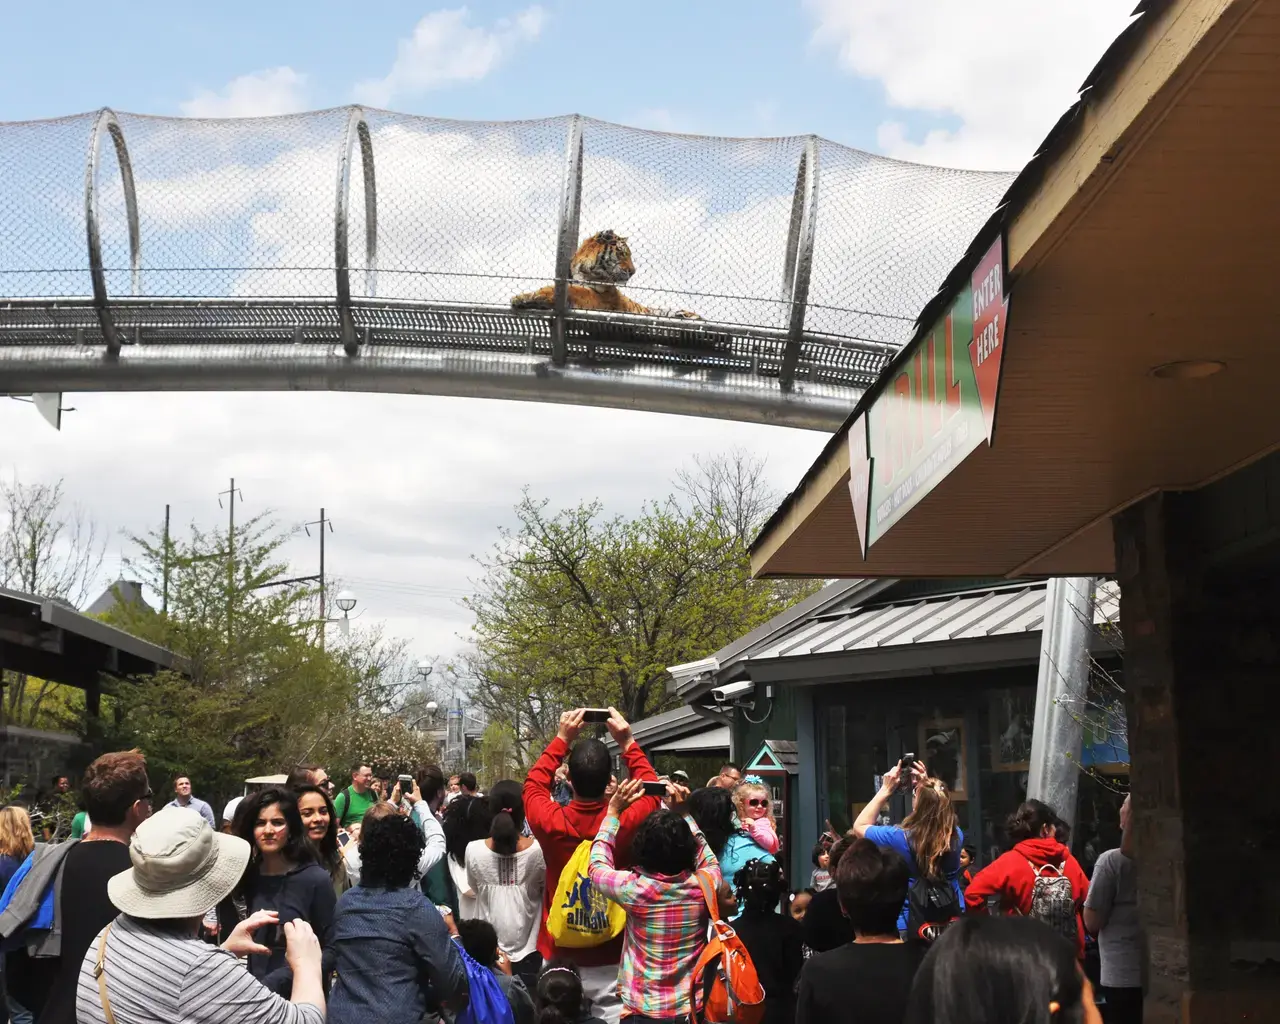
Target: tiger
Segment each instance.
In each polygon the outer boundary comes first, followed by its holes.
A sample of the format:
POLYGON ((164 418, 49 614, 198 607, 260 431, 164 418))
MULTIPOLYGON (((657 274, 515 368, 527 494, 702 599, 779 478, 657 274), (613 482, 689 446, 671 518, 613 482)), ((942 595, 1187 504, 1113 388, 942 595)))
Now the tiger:
MULTIPOLYGON (((604 230, 589 237, 583 241, 571 261, 571 278, 583 284, 569 284, 568 289, 568 305, 572 308, 591 309, 633 314, 690 319, 702 319, 698 314, 688 311, 646 307, 630 299, 621 292, 617 285, 628 281, 636 271, 627 239, 612 230, 604 230)), ((535 291, 516 295, 511 300, 512 309, 549 310, 554 308, 554 285, 549 285, 535 291)))

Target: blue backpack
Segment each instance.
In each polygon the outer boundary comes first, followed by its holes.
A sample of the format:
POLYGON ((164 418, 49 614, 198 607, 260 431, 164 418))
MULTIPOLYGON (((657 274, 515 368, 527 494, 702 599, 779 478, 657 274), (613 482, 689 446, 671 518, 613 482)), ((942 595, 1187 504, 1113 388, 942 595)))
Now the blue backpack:
POLYGON ((471 957, 459 943, 456 947, 463 960, 467 974, 470 992, 467 1006, 457 1015, 456 1024, 515 1024, 514 1015, 511 1005, 492 970, 481 965, 471 957))
MULTIPOLYGON (((0 935, 0 953, 20 949, 25 945, 28 935, 35 931, 47 931, 53 927, 56 877, 49 882, 33 915, 24 921, 15 922, 16 927, 10 935, 0 935)), ((28 855, 11 877, 0 896, 0 915, 4 914, 34 864, 35 852, 28 855)))

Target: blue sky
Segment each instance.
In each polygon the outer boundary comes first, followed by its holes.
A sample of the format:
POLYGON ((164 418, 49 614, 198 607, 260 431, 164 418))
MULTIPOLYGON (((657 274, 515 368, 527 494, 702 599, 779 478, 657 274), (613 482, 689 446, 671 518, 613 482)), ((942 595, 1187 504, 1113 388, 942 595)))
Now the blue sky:
MULTIPOLYGON (((536 41, 519 47, 487 77, 405 97, 394 106, 407 112, 470 119, 518 119, 576 112, 620 122, 706 134, 765 135, 813 132, 859 148, 874 148, 876 127, 889 114, 881 85, 840 70, 835 53, 814 43, 816 19, 793 2, 746 0, 729 5, 652 0, 630 8, 553 0, 542 5, 546 19, 536 41)), ((431 7, 401 3, 362 6, 327 2, 191 5, 133 2, 126 4, 62 3, 56 27, 44 5, 11 5, 6 14, 6 59, 0 67, 0 119, 15 120, 62 115, 106 105, 141 113, 178 114, 182 102, 203 89, 217 89, 238 76, 285 65, 306 76, 309 106, 322 107, 352 102, 355 83, 384 74, 396 55, 396 45, 431 7)), ((469 20, 486 26, 528 9, 528 3, 473 3, 469 20)), ((954 126, 955 117, 905 112, 911 127, 954 126)))
MULTIPOLYGON (((810 133, 900 159, 986 170, 1018 169, 1076 94, 1077 86, 1127 19, 1133 0, 742 0, 605 5, 567 0, 508 3, 233 3, 182 5, 132 1, 127 3, 6 4, 4 61, 0 62, 0 121, 45 118, 107 106, 143 114, 223 116, 290 112, 363 101, 410 113, 466 119, 508 120, 574 113, 660 130, 746 136, 810 133)), ((470 618, 457 602, 477 572, 471 557, 489 549, 525 485, 558 508, 597 498, 612 512, 630 512, 669 489, 677 468, 735 446, 767 461, 767 478, 777 492, 792 488, 827 439, 818 433, 635 412, 417 396, 228 393, 68 395, 62 432, 52 432, 27 404, 0 401, 0 472, 29 481, 62 479, 68 495, 96 521, 106 542, 103 584, 120 575, 127 533, 146 531, 171 503, 176 522, 224 523, 216 498, 233 475, 244 492, 244 515, 273 508, 284 525, 315 519, 321 505, 337 525, 328 547, 329 567, 358 590, 363 618, 409 640, 415 658, 448 653, 465 644, 470 618)), ((314 541, 301 536, 288 550, 299 573, 314 571, 314 541)))

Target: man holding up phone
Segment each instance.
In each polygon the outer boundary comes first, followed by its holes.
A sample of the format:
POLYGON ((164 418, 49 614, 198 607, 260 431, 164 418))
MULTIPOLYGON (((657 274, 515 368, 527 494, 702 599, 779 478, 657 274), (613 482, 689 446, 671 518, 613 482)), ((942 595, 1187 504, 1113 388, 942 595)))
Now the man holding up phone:
MULTIPOLYGON (((598 738, 577 738, 587 721, 603 721, 617 744, 631 779, 656 782, 657 774, 632 735, 631 727, 616 709, 577 709, 561 714, 559 730, 528 774, 523 791, 525 811, 531 830, 541 847, 546 864, 546 880, 543 901, 543 922, 539 928, 538 950, 545 960, 564 957, 577 965, 585 994, 591 999, 593 1013, 612 1024, 618 1024, 621 1008, 616 985, 623 944, 621 933, 593 946, 574 948, 558 947, 547 928, 546 919, 561 883, 562 874, 582 843, 593 840, 608 809, 605 794, 613 770, 608 749, 598 738), (573 797, 565 807, 556 803, 552 794, 556 771, 566 756, 573 797)), ((619 862, 628 863, 631 838, 640 822, 662 805, 658 796, 644 796, 628 806, 621 815, 617 844, 619 862)))

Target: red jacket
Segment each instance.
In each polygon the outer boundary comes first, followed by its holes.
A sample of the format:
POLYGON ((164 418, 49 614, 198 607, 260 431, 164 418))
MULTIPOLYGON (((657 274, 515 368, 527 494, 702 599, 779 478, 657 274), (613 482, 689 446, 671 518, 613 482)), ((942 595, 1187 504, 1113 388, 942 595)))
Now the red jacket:
MULTIPOLYGON (((623 935, 600 946, 583 949, 557 949, 546 927, 547 916, 564 867, 583 840, 593 840, 608 809, 605 800, 585 801, 576 797, 563 809, 551 796, 555 772, 569 751, 568 745, 557 736, 549 744, 528 774, 523 791, 525 814, 531 830, 540 845, 546 866, 542 921, 539 927, 538 952, 547 960, 559 955, 584 967, 618 964, 621 960, 623 935)), ((623 813, 616 847, 618 866, 627 866, 632 836, 636 828, 648 815, 662 805, 657 797, 643 797, 623 813)), ((651 780, 658 777, 639 744, 634 743, 623 756, 630 777, 651 780)))
POLYGON ((964 894, 967 912, 987 913, 986 899, 990 896, 998 896, 1003 914, 1025 914, 1030 913, 1035 876, 1033 862, 1038 868, 1048 864, 1060 867, 1071 882, 1077 917, 1077 955, 1083 959, 1085 937, 1080 915, 1088 890, 1088 880, 1078 862, 1065 845, 1051 837, 1024 840, 977 873, 964 894))

